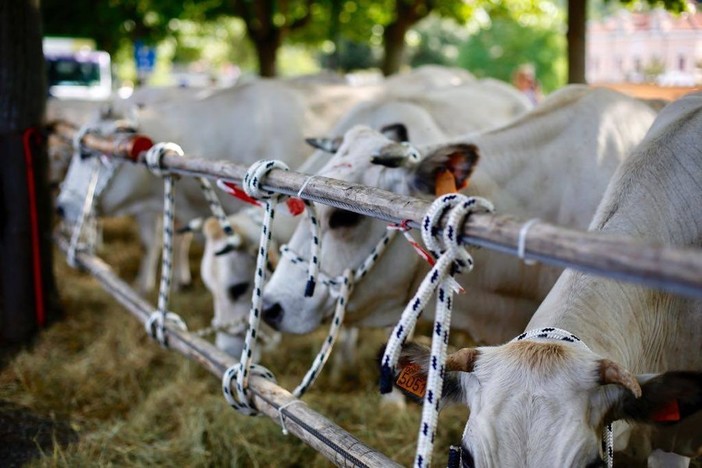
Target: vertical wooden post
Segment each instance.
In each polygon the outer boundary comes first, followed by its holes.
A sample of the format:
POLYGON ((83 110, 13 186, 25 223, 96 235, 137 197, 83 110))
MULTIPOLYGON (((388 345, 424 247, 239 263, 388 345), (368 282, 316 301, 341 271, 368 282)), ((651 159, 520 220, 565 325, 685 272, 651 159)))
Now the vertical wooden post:
POLYGON ((52 266, 50 230, 51 205, 47 179, 48 161, 45 142, 41 132, 41 128, 47 92, 43 56, 39 4, 37 0, 13 0, 0 2, 0 343, 25 343, 38 329, 54 318, 58 311, 52 266))

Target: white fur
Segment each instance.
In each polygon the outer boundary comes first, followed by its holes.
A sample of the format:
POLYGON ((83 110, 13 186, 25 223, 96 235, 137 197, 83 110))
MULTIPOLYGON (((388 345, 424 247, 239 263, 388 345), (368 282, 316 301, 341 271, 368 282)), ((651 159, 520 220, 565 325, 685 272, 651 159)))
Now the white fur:
MULTIPOLYGON (((480 150, 481 158, 466 193, 481 195, 492 200, 500 213, 510 213, 525 219, 534 217, 571 227, 586 228, 610 178, 619 163, 643 137, 655 115, 648 107, 616 92, 578 87, 570 87, 553 95, 538 108, 504 127, 452 139, 449 143, 475 143, 480 150)), ((478 342, 501 343, 522 329, 559 274, 558 269, 541 266, 527 267, 517 259, 485 250, 474 251, 476 270, 459 278, 467 293, 459 296, 452 324, 470 332, 478 342)), ((394 323, 429 267, 399 237, 391 245, 369 275, 357 284, 348 307, 347 321, 364 326, 388 326, 394 323)), ((370 163, 369 156, 389 144, 388 140, 367 128, 354 128, 347 133, 341 149, 319 174, 396 192, 426 197, 432 195, 412 192, 407 168, 388 168, 370 163)), ((269 304, 279 303, 285 311, 280 330, 303 334, 317 327, 332 303, 323 288, 318 288, 313 298, 302 297, 304 276, 284 258, 264 291, 264 300, 269 304)), ((319 207, 319 214, 323 231, 321 266, 331 276, 339 275, 344 268, 357 266, 385 230, 385 223, 366 219, 356 227, 328 230, 328 220, 333 208, 319 207)), ((430 127, 424 122, 434 120, 426 113, 411 113, 406 109, 403 116, 411 137, 430 127)), ((305 257, 307 248, 305 229, 300 226, 290 241, 290 246, 305 257)), ((423 138, 425 143, 447 140, 435 132, 423 138)), ((446 146, 445 142, 421 149, 425 155, 446 146)), ((481 111, 456 103, 454 109, 469 108, 472 115, 481 111)), ((490 113, 487 104, 481 108, 486 115, 490 113)), ((461 115, 453 114, 454 121, 461 122, 461 115)), ((423 318, 432 318, 431 310, 423 318)))
MULTIPOLYGON (((462 442, 472 453, 478 467, 519 466, 583 466, 597 457, 602 415, 622 391, 619 387, 601 386, 594 381, 594 363, 602 355, 636 373, 656 373, 672 369, 702 370, 702 302, 630 284, 620 283, 573 271, 565 271, 528 324, 528 329, 551 326, 565 329, 580 337, 593 351, 583 351, 569 345, 567 362, 552 365, 550 373, 538 373, 513 351, 515 343, 492 348, 482 348, 473 373, 463 375, 464 393, 471 413, 462 442), (476 380, 480 385, 469 385, 468 380, 476 380)), ((669 245, 701 248, 702 241, 702 93, 685 97, 664 109, 641 144, 615 173, 591 225, 592 230, 619 236, 628 236, 669 245)), ((686 456, 694 456, 702 444, 699 417, 696 424, 669 435, 668 429, 615 423, 616 449, 642 462, 654 450, 649 466, 687 466, 686 456), (681 458, 655 449, 678 452, 681 458)))

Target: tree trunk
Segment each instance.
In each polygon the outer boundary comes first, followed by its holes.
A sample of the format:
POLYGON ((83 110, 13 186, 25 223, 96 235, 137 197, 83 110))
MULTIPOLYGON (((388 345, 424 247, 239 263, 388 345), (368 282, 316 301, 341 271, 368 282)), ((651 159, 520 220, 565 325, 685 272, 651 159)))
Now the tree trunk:
POLYGON ((259 65, 259 74, 263 77, 275 77, 277 74, 277 54, 280 44, 280 40, 275 37, 266 37, 265 39, 254 41, 259 65))
POLYGON ((26 342, 40 328, 60 315, 52 267, 51 230, 51 207, 47 176, 48 164, 45 141, 40 132, 47 92, 42 47, 42 38, 38 0, 12 0, 0 2, 0 161, 0 277, 0 340, 1 344, 26 342))
POLYGON ((586 30, 587 0, 568 0, 568 23, 567 40, 568 46, 568 83, 586 83, 585 67, 586 65, 586 30))
POLYGON ((388 76, 399 71, 403 61, 403 56, 405 49, 405 35, 411 24, 402 23, 399 19, 386 27, 383 34, 384 42, 384 56, 381 70, 384 76, 388 76))

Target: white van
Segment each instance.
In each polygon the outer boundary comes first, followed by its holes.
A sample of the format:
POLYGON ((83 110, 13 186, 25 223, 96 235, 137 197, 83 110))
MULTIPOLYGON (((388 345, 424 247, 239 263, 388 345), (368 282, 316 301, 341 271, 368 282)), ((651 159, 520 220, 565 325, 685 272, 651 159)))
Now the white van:
POLYGON ((107 100, 112 96, 112 90, 111 61, 108 52, 94 50, 91 46, 91 41, 65 38, 44 38, 44 55, 46 63, 49 95, 61 99, 107 100))

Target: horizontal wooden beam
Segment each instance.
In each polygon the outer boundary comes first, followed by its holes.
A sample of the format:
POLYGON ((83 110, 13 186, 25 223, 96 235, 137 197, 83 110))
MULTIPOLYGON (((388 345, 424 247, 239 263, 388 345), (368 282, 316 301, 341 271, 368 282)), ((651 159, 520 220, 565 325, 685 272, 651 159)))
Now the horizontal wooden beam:
MULTIPOLYGON (((529 228, 525 241, 524 257, 555 266, 571 268, 611 278, 633 282, 693 297, 702 297, 702 252, 698 249, 669 247, 647 243, 629 237, 617 237, 601 233, 579 231, 539 221, 529 228)), ((431 202, 401 195, 375 188, 314 175, 308 182, 309 176, 298 172, 275 169, 267 176, 263 188, 294 196, 304 184, 303 198, 345 209, 394 223, 409 220, 409 225, 418 228, 431 202)), ((518 254, 520 232, 525 222, 509 215, 489 214, 476 214, 470 216, 463 228, 463 242, 514 255, 518 254)), ((248 167, 226 161, 212 161, 166 154, 162 160, 164 166, 178 174, 220 178, 239 184, 248 167)))
MULTIPOLYGON (((615 279, 633 282, 689 296, 702 298, 702 253, 699 249, 677 248, 646 243, 639 240, 565 228, 539 221, 529 229, 524 251, 525 257, 552 265, 579 270, 615 279)), ((356 212, 389 222, 408 221, 409 226, 418 228, 424 214, 430 205, 430 201, 400 195, 379 189, 319 176, 309 176, 298 172, 275 169, 268 176, 262 186, 266 189, 294 196, 304 186, 303 198, 356 212)), ((468 219, 463 228, 463 242, 517 256, 520 232, 525 222, 509 215, 489 214, 474 214, 468 219)), ((200 176, 240 183, 248 167, 228 161, 214 161, 192 157, 181 157, 167 151, 162 158, 162 166, 175 173, 192 176, 200 176)), ((124 155, 124 151, 114 155, 134 161, 133 157, 124 155)), ((91 147, 94 140, 85 138, 84 144, 91 147)), ((135 161, 143 162, 144 152, 135 161)))

